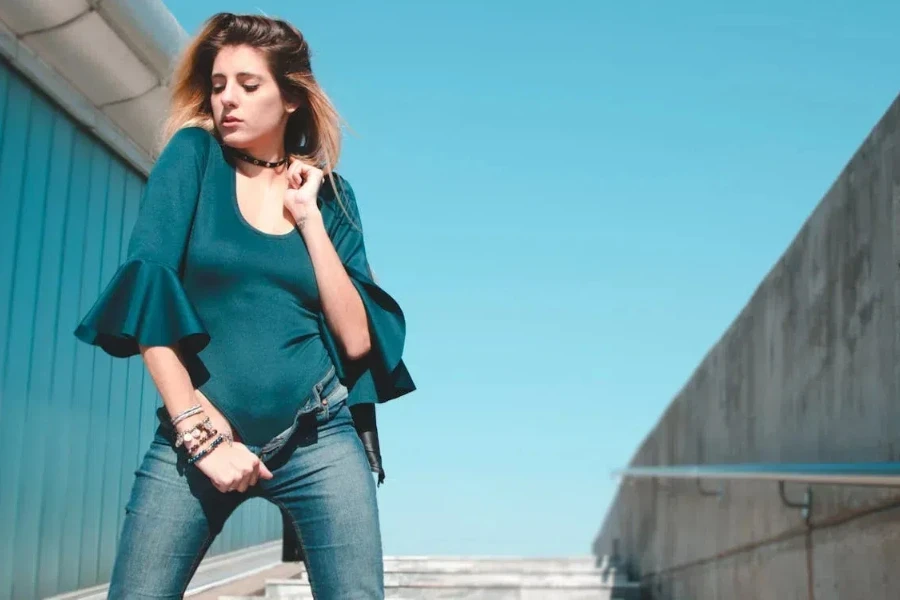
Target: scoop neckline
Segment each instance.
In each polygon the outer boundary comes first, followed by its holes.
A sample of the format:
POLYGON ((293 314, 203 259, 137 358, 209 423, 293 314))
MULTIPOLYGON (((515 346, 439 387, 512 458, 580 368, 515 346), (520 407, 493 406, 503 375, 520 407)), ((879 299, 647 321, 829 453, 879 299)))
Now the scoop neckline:
POLYGON ((237 197, 237 186, 236 182, 237 174, 237 169, 233 166, 229 164, 231 187, 231 201, 233 209, 239 221, 249 230, 261 237, 273 239, 287 239, 298 233, 296 226, 289 231, 284 233, 271 233, 263 231, 251 224, 241 212, 237 197))

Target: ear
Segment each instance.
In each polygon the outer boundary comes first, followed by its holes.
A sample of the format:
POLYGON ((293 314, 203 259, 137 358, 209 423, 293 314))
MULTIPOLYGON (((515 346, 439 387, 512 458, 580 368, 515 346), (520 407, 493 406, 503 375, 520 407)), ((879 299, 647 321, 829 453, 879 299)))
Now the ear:
POLYGON ((302 106, 303 102, 303 98, 298 95, 294 94, 285 94, 283 97, 283 104, 285 112, 289 115, 291 115, 295 112, 302 106))

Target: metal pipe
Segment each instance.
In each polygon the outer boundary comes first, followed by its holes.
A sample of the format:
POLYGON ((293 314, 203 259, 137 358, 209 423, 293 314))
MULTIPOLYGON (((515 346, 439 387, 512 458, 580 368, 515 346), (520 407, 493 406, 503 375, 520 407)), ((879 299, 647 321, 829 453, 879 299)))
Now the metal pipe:
POLYGON ((900 463, 890 462, 871 462, 869 463, 750 463, 728 464, 654 466, 634 466, 614 471, 613 475, 623 478, 638 479, 642 478, 661 479, 701 479, 777 481, 856 486, 900 487, 900 463))

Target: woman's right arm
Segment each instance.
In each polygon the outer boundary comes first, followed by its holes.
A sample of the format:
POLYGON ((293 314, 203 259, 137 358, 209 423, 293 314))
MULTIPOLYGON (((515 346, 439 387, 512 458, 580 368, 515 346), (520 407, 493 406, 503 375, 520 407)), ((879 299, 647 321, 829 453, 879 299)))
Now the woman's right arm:
MULTIPOLYGON (((226 421, 209 403, 200 400, 179 353, 198 353, 209 343, 209 336, 182 284, 180 274, 212 142, 211 135, 198 128, 187 128, 174 135, 158 158, 144 188, 136 221, 131 232, 126 259, 104 291, 75 330, 75 335, 83 342, 98 346, 112 356, 125 357, 141 354, 171 417, 200 402, 206 410, 175 425, 180 430, 187 429, 209 416, 218 432, 231 430, 226 421)), ((257 475, 264 476, 268 471, 257 466, 258 458, 242 444, 224 444, 218 446, 194 464, 210 477, 216 487, 222 490, 245 488, 257 475)))
MULTIPOLYGON (((181 421, 175 427, 179 433, 189 430, 208 417, 219 434, 231 432, 231 428, 225 417, 207 401, 198 399, 189 375, 179 355, 173 347, 163 346, 140 346, 141 355, 152 378, 162 398, 170 419, 187 410, 199 402, 204 410, 181 421)), ((242 492, 255 485, 259 478, 271 479, 272 474, 256 455, 239 442, 231 444, 222 444, 195 464, 210 480, 219 491, 224 492, 235 490, 242 492)))
MULTIPOLYGON (((147 369, 151 376, 161 396, 170 419, 187 410, 197 403, 194 392, 194 387, 188 373, 175 349, 167 346, 140 346, 141 354, 147 369)), ((189 418, 184 421, 198 422, 203 419, 189 418)))

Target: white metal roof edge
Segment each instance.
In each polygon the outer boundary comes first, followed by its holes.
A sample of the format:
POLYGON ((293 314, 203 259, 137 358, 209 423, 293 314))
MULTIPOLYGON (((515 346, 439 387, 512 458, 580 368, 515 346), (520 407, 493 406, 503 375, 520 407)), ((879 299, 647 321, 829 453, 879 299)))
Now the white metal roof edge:
POLYGON ((167 84, 174 63, 180 51, 188 41, 188 35, 161 0, 89 0, 100 15, 117 34, 157 76, 161 82, 167 84))
MULTIPOLYGON (((147 132, 146 121, 160 121, 168 107, 163 102, 140 107, 140 120, 136 119, 133 112, 111 110, 105 113, 103 107, 92 102, 78 87, 78 72, 89 73, 93 65, 85 64, 67 78, 62 75, 35 50, 28 46, 28 37, 18 35, 4 22, 0 13, 0 54, 37 87, 49 96, 77 121, 108 145, 111 149, 147 176, 154 162, 155 138, 147 132)), ((88 0, 89 5, 134 55, 159 80, 153 90, 166 91, 173 62, 189 37, 161 0, 88 0)), ((27 0, 4 0, 29 5, 28 10, 39 9, 44 3, 31 3, 27 0)), ((93 41, 86 37, 78 37, 76 43, 88 47, 93 41)))
POLYGON ((71 115, 74 120, 80 123, 109 146, 114 151, 145 175, 149 174, 153 161, 149 153, 135 143, 134 139, 95 106, 81 93, 29 49, 17 40, 5 25, 0 22, 0 53, 27 78, 71 115))

